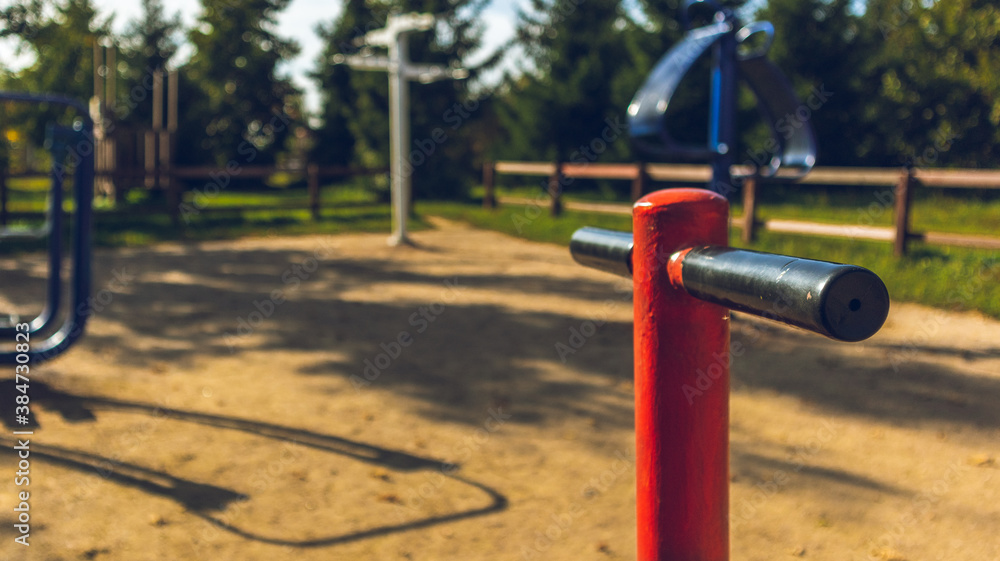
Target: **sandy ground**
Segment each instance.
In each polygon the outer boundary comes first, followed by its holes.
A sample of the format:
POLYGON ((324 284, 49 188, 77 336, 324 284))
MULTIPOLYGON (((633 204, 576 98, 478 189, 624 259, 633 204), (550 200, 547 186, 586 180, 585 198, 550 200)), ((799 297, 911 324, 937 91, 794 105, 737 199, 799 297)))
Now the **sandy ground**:
MULTIPOLYGON (((96 253, 94 317, 85 340, 62 357, 32 370, 31 406, 38 423, 31 441, 30 487, 14 487, 16 464, 10 425, 0 437, 0 560, 331 559, 522 560, 634 559, 631 296, 615 278, 574 265, 564 248, 526 242, 441 221, 435 230, 416 234, 421 248, 389 249, 383 235, 253 239, 236 242, 183 244, 96 253), (16 493, 28 489, 30 494, 30 547, 14 543, 16 493), (605 319, 577 352, 560 356, 556 348, 593 317, 605 319)), ((1000 324, 973 313, 949 313, 895 302, 885 330, 867 342, 850 345, 736 316, 732 336, 748 349, 734 364, 732 402, 732 560, 1000 560, 1000 324)), ((40 258, 2 259, 2 308, 31 312, 44 270, 40 258)), ((4 366, 1 406, 9 423, 13 369, 4 366)))

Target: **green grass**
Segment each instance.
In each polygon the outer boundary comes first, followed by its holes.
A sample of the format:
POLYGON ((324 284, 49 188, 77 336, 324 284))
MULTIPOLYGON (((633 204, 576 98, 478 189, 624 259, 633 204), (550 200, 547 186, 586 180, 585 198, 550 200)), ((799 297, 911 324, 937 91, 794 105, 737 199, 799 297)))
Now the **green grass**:
MULTIPOLYGON (((180 228, 175 228, 167 214, 143 214, 95 213, 94 244, 98 247, 137 247, 165 241, 200 241, 233 239, 251 237, 335 234, 354 232, 383 232, 387 234, 391 231, 390 210, 386 204, 369 204, 322 210, 320 220, 313 220, 308 210, 257 210, 214 212, 194 216, 180 228)), ((0 254, 42 250, 48 243, 44 240, 19 240, 15 242, 0 242, 0 254)), ((407 223, 410 230, 417 231, 429 227, 419 216, 407 223)))
MULTIPOLYGON (((161 241, 229 239, 275 235, 334 234, 348 232, 390 232, 390 210, 380 193, 369 188, 363 179, 322 188, 323 213, 319 221, 312 220, 307 210, 273 208, 282 205, 307 205, 308 197, 304 188, 272 187, 250 191, 222 190, 210 196, 187 191, 184 201, 200 211, 180 228, 174 227, 165 212, 147 213, 139 209, 162 208, 163 203, 144 190, 133 190, 127 203, 136 211, 114 211, 98 204, 95 214, 95 244, 104 247, 140 246, 161 241), (217 210, 226 207, 239 207, 243 210, 217 210)), ((751 249, 856 264, 871 269, 884 279, 894 299, 954 309, 976 309, 1000 319, 1000 252, 913 244, 911 253, 901 260, 892 256, 890 243, 800 236, 762 232, 751 249)), ((491 212, 470 204, 419 201, 411 229, 419 230, 428 226, 420 215, 438 215, 531 240, 567 245, 572 232, 584 225, 630 231, 632 221, 628 216, 568 211, 558 218, 552 218, 540 188, 504 189, 501 193, 527 196, 541 202, 539 207, 507 206, 491 212)), ((853 191, 779 187, 764 191, 759 205, 761 218, 785 218, 849 224, 867 224, 866 215, 876 225, 891 225, 891 209, 878 202, 879 190, 853 191)), ((1000 197, 985 195, 958 197, 942 191, 922 193, 914 205, 914 229, 1000 236, 1000 197)), ((47 192, 47 179, 15 179, 10 181, 10 206, 13 211, 43 211, 47 192)), ((0 253, 43 249, 45 240, 30 243, 0 242, 0 253)), ((582 195, 567 192, 567 200, 614 200, 607 191, 582 195)), ((735 235, 730 243, 741 246, 735 235)), ((21 221, 18 226, 38 225, 21 221)), ((733 214, 742 212, 736 204, 733 214)))
MULTIPOLYGON (((890 188, 849 189, 815 189, 797 186, 795 191, 783 189, 771 194, 765 192, 758 203, 758 214, 761 219, 780 218, 849 225, 892 226, 895 218, 890 188)), ((935 189, 918 191, 911 208, 911 228, 915 231, 927 231, 1000 236, 1000 198, 980 191, 935 189)))
MULTIPOLYGON (((232 239, 248 237, 330 234, 353 232, 391 232, 390 206, 379 200, 379 194, 356 184, 324 186, 321 190, 322 207, 319 220, 313 220, 307 209, 308 196, 304 189, 271 188, 252 192, 220 191, 210 196, 191 191, 185 193, 184 200, 190 210, 182 215, 180 229, 174 226, 162 202, 143 190, 132 190, 127 204, 115 209, 95 203, 94 222, 94 244, 99 247, 135 247, 163 241, 232 239), (302 209, 274 208, 298 204, 302 209)), ((47 195, 47 180, 14 180, 22 183, 13 183, 10 210, 17 212, 43 212, 47 195)), ((46 247, 46 240, 0 241, 0 254, 40 250, 46 247)), ((11 222, 12 227, 38 227, 41 220, 16 220, 11 222)), ((418 216, 409 223, 409 229, 418 231, 428 226, 418 216)), ((67 203, 64 208, 71 211, 72 205, 67 203)))
MULTIPOLYGON (((874 226, 892 226, 894 218, 891 187, 861 187, 857 188, 837 187, 765 185, 758 192, 757 214, 759 219, 791 219, 836 224, 874 226)), ((963 234, 1000 236, 1000 192, 992 193, 985 190, 951 189, 917 189, 911 212, 911 229, 915 231, 930 231, 963 234)), ((578 201, 625 202, 622 197, 607 189, 575 193, 571 185, 564 193, 565 201, 578 201)), ((539 185, 519 185, 498 189, 498 195, 535 198, 542 192, 539 185)), ((741 197, 735 196, 732 206, 733 216, 742 214, 741 197)), ((475 196, 482 196, 482 189, 473 192, 475 196)), ((621 186, 627 186, 625 182, 619 182, 621 186)))
MULTIPOLYGON (((914 302, 955 310, 976 310, 1000 319, 1000 251, 934 246, 918 243, 912 244, 910 253, 902 259, 894 257, 890 243, 791 235, 761 232, 756 242, 747 246, 739 240, 738 231, 731 231, 730 243, 734 246, 801 257, 855 264, 872 270, 884 280, 893 300, 914 302)), ((453 203, 423 203, 418 208, 421 213, 465 221, 475 226, 499 231, 525 239, 567 245, 572 232, 583 226, 593 226, 626 231, 631 231, 631 218, 626 216, 568 211, 558 218, 551 217, 546 206, 536 211, 523 206, 506 206, 493 211, 485 210, 478 206, 453 203)))

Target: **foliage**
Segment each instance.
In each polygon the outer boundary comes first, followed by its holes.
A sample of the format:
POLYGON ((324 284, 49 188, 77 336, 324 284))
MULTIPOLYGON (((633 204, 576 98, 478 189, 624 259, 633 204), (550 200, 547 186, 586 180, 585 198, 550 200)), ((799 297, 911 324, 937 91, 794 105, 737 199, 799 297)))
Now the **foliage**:
MULTIPOLYGON (((915 0, 771 0, 749 4, 758 11, 751 16, 741 0, 722 1, 749 19, 772 21, 777 34, 769 56, 789 77, 803 101, 819 88, 833 93, 807 116, 819 135, 819 165, 933 166, 998 167, 1000 161, 1000 9, 990 0, 919 1, 915 0)), ((519 16, 516 38, 509 46, 521 65, 493 89, 483 86, 480 75, 498 64, 505 50, 477 64, 469 80, 410 85, 413 183, 418 197, 457 197, 477 178, 483 158, 578 161, 620 161, 639 158, 624 139, 624 109, 657 61, 684 33, 679 0, 532 0, 519 16)), ((92 97, 94 42, 120 45, 118 105, 123 124, 148 126, 151 113, 149 71, 170 65, 182 39, 193 47, 193 57, 179 68, 181 116, 178 164, 270 164, 303 145, 290 132, 307 121, 295 86, 277 71, 279 63, 299 52, 295 42, 275 34, 276 18, 291 0, 203 0, 197 25, 184 31, 163 0, 142 0, 143 13, 120 38, 112 35, 109 16, 98 13, 94 0, 24 0, 0 9, 0 38, 11 37, 34 62, 17 72, 0 71, 0 88, 64 94, 84 101, 92 97)), ((383 73, 352 70, 336 63, 336 55, 359 54, 358 38, 382 26, 390 13, 429 12, 440 16, 434 30, 411 34, 411 59, 423 63, 466 65, 471 58, 482 59, 484 0, 347 0, 339 17, 315 29, 327 45, 312 74, 323 96, 319 115, 313 116, 311 162, 386 167, 389 159, 387 79, 383 73)), ((704 142, 707 121, 708 60, 704 56, 674 96, 667 119, 683 141, 704 142)), ((5 125, 30 133, 29 142, 41 145, 46 122, 67 118, 55 109, 23 109, 10 104, 2 108, 5 125)), ((760 146, 769 132, 760 122, 748 91, 740 95, 739 125, 745 150, 760 146)), ((694 7, 688 25, 706 22, 706 4, 694 7)), ((604 182, 603 191, 624 193, 625 185, 604 182)))
MULTIPOLYGON (((377 29, 375 14, 363 0, 347 0, 337 21, 317 24, 316 31, 326 45, 310 77, 318 83, 322 98, 320 113, 322 123, 314 133, 315 143, 310 155, 312 161, 322 164, 349 164, 356 158, 355 148, 358 144, 365 145, 365 133, 374 128, 362 122, 368 113, 373 113, 370 106, 366 112, 361 110, 359 89, 366 91, 364 101, 370 103, 377 99, 379 111, 387 111, 387 84, 384 78, 376 74, 359 73, 357 77, 346 65, 333 63, 334 57, 339 54, 355 54, 358 50, 356 43, 367 31, 377 29)), ((381 166, 387 164, 387 160, 368 161, 360 160, 361 165, 381 166)), ((381 118, 375 127, 388 126, 386 121, 381 118)), ((370 151, 361 146, 358 152, 365 153, 370 151)))
POLYGON ((508 78, 508 89, 498 107, 498 113, 510 140, 499 156, 532 160, 594 161, 608 152, 602 159, 623 159, 628 153, 622 125, 611 126, 622 121, 627 100, 634 92, 631 86, 640 84, 632 59, 645 50, 636 48, 637 23, 624 11, 619 0, 593 0, 583 3, 576 0, 531 0, 531 11, 521 10, 516 39, 526 55, 521 76, 508 78), (628 87, 621 87, 622 80, 631 82, 628 87), (610 134, 602 135, 610 126, 613 130, 610 134))
POLYGON ((878 85, 867 116, 873 121, 875 136, 885 144, 886 156, 918 165, 931 166, 995 167, 1000 164, 1000 18, 1000 10, 994 2, 981 0, 954 0, 926 3, 909 0, 871 0, 865 17, 882 46, 872 57, 871 85, 878 85))
MULTIPOLYGON (((37 10, 37 12, 20 11, 12 8, 4 13, 8 21, 15 24, 6 30, 20 38, 20 49, 26 49, 35 59, 30 66, 16 73, 4 73, 0 78, 0 88, 13 90, 62 94, 80 100, 89 99, 93 91, 92 73, 94 44, 110 33, 110 20, 100 18, 92 0, 67 0, 55 6, 52 17, 44 17, 43 2, 22 5, 26 9, 37 10)), ((8 114, 13 120, 24 123, 24 127, 35 146, 43 143, 47 123, 64 119, 65 111, 61 107, 19 107, 8 114)))
POLYGON ((278 153, 285 147, 295 116, 289 114, 288 101, 297 91, 288 79, 277 75, 276 69, 279 62, 297 54, 299 46, 293 41, 279 37, 274 31, 277 14, 287 6, 290 0, 248 0, 241 2, 226 0, 202 0, 202 10, 196 27, 188 31, 188 39, 196 51, 183 69, 184 78, 199 89, 197 98, 188 100, 185 109, 189 124, 199 123, 201 130, 190 138, 201 138, 200 142, 182 144, 178 156, 182 162, 195 163, 209 158, 211 163, 221 166, 233 161, 241 164, 266 165, 274 162, 278 153))
POLYGON ((29 0, 25 2, 14 3, 7 7, 0 9, 0 39, 13 36, 26 40, 36 34, 40 25, 40 21, 44 4, 44 0, 29 0))
POLYGON ((768 56, 790 79, 800 99, 808 103, 801 116, 792 116, 798 124, 802 115, 807 117, 817 135, 819 165, 848 165, 868 155, 869 149, 862 140, 870 135, 870 128, 857 117, 864 109, 868 96, 858 94, 871 88, 871 84, 861 71, 877 44, 859 17, 851 12, 852 0, 771 0, 755 16, 756 20, 769 21, 775 26, 775 40, 768 56), (824 92, 820 97, 814 92, 824 92))
POLYGON ((151 123, 152 111, 151 94, 149 87, 152 82, 152 75, 156 70, 164 71, 178 50, 177 35, 181 30, 180 14, 176 13, 167 19, 162 0, 142 0, 143 15, 130 23, 120 42, 122 61, 118 69, 122 86, 121 91, 128 96, 124 104, 119 105, 118 115, 131 124, 148 127, 151 123))

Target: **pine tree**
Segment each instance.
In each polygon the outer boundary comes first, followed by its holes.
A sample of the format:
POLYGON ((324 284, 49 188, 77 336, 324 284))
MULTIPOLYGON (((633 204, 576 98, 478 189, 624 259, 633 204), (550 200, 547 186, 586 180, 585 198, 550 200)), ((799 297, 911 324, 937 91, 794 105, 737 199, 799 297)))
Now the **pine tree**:
MULTIPOLYGON (((613 96, 615 79, 621 69, 630 66, 629 54, 621 35, 631 25, 617 0, 597 0, 581 3, 575 0, 556 0, 550 4, 544 0, 532 0, 533 14, 520 12, 517 39, 530 65, 522 68, 524 74, 511 80, 500 115, 512 142, 507 154, 533 160, 594 161, 609 149, 600 135, 610 120, 623 119, 626 102, 613 96), (590 145, 595 138, 599 140, 593 150, 590 145)), ((611 150, 622 154, 627 143, 619 131, 621 142, 613 141, 611 150)))
POLYGON ((128 98, 126 103, 120 103, 118 114, 133 124, 147 127, 151 124, 152 110, 151 95, 147 87, 151 82, 151 76, 156 70, 164 71, 172 57, 176 54, 178 47, 176 36, 181 29, 179 12, 168 18, 165 14, 162 0, 142 0, 143 15, 130 23, 121 40, 122 60, 125 71, 121 78, 123 92, 128 98))
MULTIPOLYGON (((370 92, 378 92, 384 100, 387 95, 386 80, 379 75, 353 76, 354 72, 347 65, 333 63, 336 55, 355 54, 359 49, 354 42, 367 32, 377 28, 375 15, 363 0, 348 0, 336 21, 317 25, 316 32, 326 45, 310 77, 317 82, 321 94, 320 125, 314 133, 315 142, 309 160, 322 164, 348 164, 355 160, 356 134, 365 132, 351 126, 357 119, 359 94, 354 84, 358 84, 370 92)), ((387 157, 377 159, 367 165, 387 165, 387 157)), ((383 126, 389 126, 386 119, 383 126)))
POLYGON ((277 14, 287 6, 290 0, 247 0, 239 3, 226 0, 202 0, 202 10, 195 28, 189 31, 188 37, 196 52, 182 70, 182 81, 196 85, 199 90, 197 99, 184 99, 187 126, 201 130, 182 131, 182 136, 201 138, 200 142, 179 144, 178 159, 184 163, 208 161, 215 164, 266 165, 274 162, 278 153, 284 148, 292 123, 285 109, 286 100, 297 92, 289 79, 278 75, 276 69, 279 62, 297 54, 298 46, 294 41, 278 37, 275 32, 277 14))

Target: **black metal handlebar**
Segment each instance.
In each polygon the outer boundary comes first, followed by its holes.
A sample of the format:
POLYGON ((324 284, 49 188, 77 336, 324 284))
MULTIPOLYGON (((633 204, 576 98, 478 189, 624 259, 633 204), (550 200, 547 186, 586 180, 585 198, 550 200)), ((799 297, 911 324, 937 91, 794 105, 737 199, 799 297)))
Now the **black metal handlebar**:
MULTIPOLYGON (((866 339, 878 331, 888 315, 889 299, 885 285, 877 275, 861 267, 718 246, 694 247, 678 257, 681 280, 684 290, 693 297, 732 309, 790 324, 842 341, 854 342, 866 339)), ((574 233, 570 243, 571 255, 580 264, 622 276, 632 277, 632 234, 593 228, 583 228, 574 233)))

